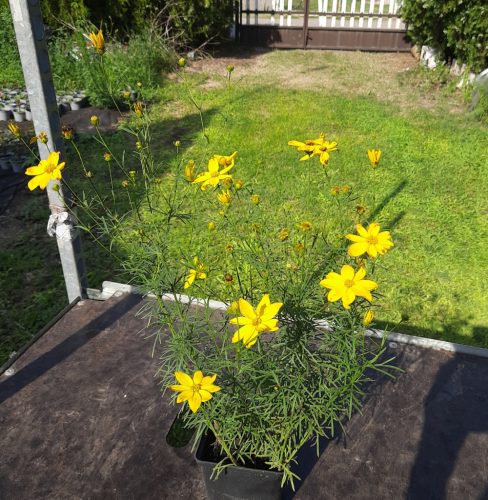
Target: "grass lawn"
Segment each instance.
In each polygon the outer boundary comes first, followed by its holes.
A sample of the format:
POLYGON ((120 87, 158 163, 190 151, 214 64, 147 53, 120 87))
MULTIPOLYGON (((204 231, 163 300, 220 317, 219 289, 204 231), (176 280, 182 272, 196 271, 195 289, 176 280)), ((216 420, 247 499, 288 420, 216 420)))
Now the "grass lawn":
MULTIPOLYGON (((316 51, 280 51, 272 52, 251 52, 195 62, 185 69, 197 101, 202 103, 208 144, 201 131, 199 117, 177 79, 172 79, 158 92, 162 102, 153 105, 155 147, 168 177, 192 158, 203 171, 211 154, 228 154, 238 150, 239 158, 234 174, 262 197, 259 209, 277 227, 307 220, 325 229, 338 247, 347 248, 343 235, 353 230, 353 221, 379 222, 384 229, 390 230, 396 247, 378 261, 376 276, 382 295, 377 315, 381 326, 402 332, 488 347, 488 286, 483 278, 488 256, 486 242, 488 238, 488 150, 487 127, 465 113, 461 95, 450 87, 439 87, 434 76, 421 72, 408 54, 369 54, 316 51), (287 145, 287 140, 315 138, 322 132, 340 144, 326 169, 316 160, 298 163, 299 154, 287 145), (365 154, 372 147, 384 151, 379 168, 373 171, 365 154), (332 197, 330 186, 348 184, 352 189, 350 197, 332 197), (226 89, 225 66, 231 62, 235 67, 230 91, 226 89), (173 140, 182 140, 181 156, 175 160, 173 140), (366 213, 360 217, 356 212, 356 205, 366 206, 366 213)), ((15 311, 15 321, 3 322, 9 332, 0 349, 3 359, 48 320, 63 305, 64 293, 59 267, 54 277, 37 258, 45 253, 43 262, 57 262, 55 241, 43 237, 44 225, 36 215, 36 230, 21 241, 47 241, 35 256, 16 260, 3 269, 2 281, 28 293, 3 293, 4 311, 15 311), (31 287, 26 287, 28 274, 32 283, 32 272, 36 277, 31 287), (25 309, 36 321, 25 322, 25 309)), ((90 286, 97 287, 112 271, 95 251, 88 249, 90 286)), ((88 155, 95 175, 105 169, 101 154, 87 138, 80 145, 88 155)), ((27 213, 47 214, 47 200, 36 196, 27 213)), ((225 238, 216 230, 210 251, 217 260, 225 238)), ((195 250, 182 239, 175 242, 188 256, 195 250)), ((111 136, 115 148, 124 146, 123 133, 111 136)), ((114 271, 110 278, 125 280, 114 271)), ((216 213, 205 214, 210 221, 216 213)), ((209 233, 202 231, 202 242, 209 233)))

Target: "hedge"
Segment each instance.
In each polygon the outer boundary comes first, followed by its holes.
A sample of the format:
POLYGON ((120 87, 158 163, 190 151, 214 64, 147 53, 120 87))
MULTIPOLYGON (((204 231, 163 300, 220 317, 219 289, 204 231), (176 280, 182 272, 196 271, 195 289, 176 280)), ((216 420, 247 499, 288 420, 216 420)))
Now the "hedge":
POLYGON ((414 43, 421 45, 427 45, 437 49, 447 63, 454 59, 466 64, 472 71, 478 72, 488 67, 488 4, 486 0, 404 0, 401 10, 401 15, 408 27, 408 34, 414 43))

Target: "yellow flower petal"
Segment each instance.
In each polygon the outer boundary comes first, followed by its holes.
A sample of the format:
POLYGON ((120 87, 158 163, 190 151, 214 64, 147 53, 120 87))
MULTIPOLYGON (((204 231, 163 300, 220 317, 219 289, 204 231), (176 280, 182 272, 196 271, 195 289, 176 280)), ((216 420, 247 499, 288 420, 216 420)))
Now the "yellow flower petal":
POLYGON ((190 387, 194 386, 193 385, 193 381, 191 377, 183 372, 179 371, 175 372, 175 377, 178 382, 182 385, 190 387))
POLYGON ((239 299, 239 309, 241 314, 246 317, 253 320, 256 319, 256 315, 250 303, 243 299, 239 299))

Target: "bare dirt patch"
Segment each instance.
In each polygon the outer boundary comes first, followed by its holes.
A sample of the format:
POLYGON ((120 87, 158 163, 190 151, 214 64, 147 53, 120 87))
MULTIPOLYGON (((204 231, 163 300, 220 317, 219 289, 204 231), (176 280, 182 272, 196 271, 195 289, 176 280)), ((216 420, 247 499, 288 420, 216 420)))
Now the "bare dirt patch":
POLYGON ((227 66, 231 65, 235 68, 232 74, 232 82, 237 85, 244 83, 251 85, 273 85, 284 88, 311 90, 317 90, 337 95, 354 96, 372 96, 380 100, 397 105, 405 112, 414 108, 436 108, 440 106, 446 108, 451 112, 458 112, 463 109, 460 95, 454 94, 447 98, 438 91, 419 89, 404 76, 415 70, 419 63, 410 53, 377 53, 309 50, 281 50, 269 51, 248 49, 221 56, 204 58, 189 64, 188 71, 204 73, 208 79, 200 86, 204 89, 224 88, 226 84, 227 66))

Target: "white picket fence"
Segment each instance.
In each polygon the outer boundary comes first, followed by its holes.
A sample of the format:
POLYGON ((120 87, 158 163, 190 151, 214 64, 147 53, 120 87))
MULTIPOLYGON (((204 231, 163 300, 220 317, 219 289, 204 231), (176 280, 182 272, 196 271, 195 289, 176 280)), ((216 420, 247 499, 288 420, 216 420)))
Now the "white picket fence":
MULTIPOLYGON (((352 29, 405 29, 405 24, 397 14, 401 4, 401 0, 310 0, 308 26, 313 27, 347 28, 352 29)), ((304 20, 303 6, 306 0, 243 0, 241 5, 243 13, 242 24, 249 25, 268 25, 286 27, 303 26, 304 20)))

